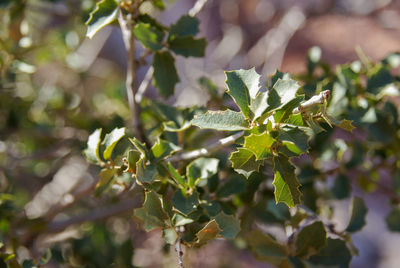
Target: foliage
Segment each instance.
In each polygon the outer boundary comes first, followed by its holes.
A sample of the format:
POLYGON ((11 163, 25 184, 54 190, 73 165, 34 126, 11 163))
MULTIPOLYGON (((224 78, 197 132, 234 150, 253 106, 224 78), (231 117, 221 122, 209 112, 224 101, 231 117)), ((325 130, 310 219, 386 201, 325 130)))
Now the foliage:
MULTIPOLYGON (((237 239, 259 259, 280 267, 348 267, 352 257, 357 251, 352 244, 351 235, 365 226, 368 209, 363 199, 352 194, 352 187, 363 190, 363 197, 375 190, 382 190, 392 199, 393 207, 386 219, 390 230, 399 232, 400 218, 399 148, 400 144, 399 115, 391 97, 398 94, 399 78, 390 71, 400 65, 400 54, 392 54, 375 64, 362 54, 361 60, 339 66, 334 71, 321 60, 317 48, 312 48, 308 56, 308 72, 295 77, 278 71, 263 83, 255 69, 226 71, 226 93, 232 100, 223 99, 210 81, 204 78, 198 83, 210 86, 210 97, 219 107, 176 108, 158 100, 144 99, 136 104, 144 129, 124 127, 122 115, 104 121, 80 111, 95 111, 93 102, 77 106, 71 104, 72 93, 65 92, 38 104, 33 96, 17 97, 12 91, 2 90, 0 103, 3 111, 0 116, 2 140, 7 144, 24 145, 29 153, 55 146, 59 138, 54 132, 60 127, 54 117, 61 118, 60 114, 67 114, 72 129, 88 131, 86 149, 75 131, 70 139, 76 151, 82 149, 88 161, 98 167, 94 194, 114 201, 128 197, 112 192, 118 187, 129 193, 144 196, 140 206, 134 209, 132 216, 138 227, 146 231, 161 229, 166 244, 200 248, 216 238, 237 239), (330 210, 333 200, 351 198, 351 216, 345 230, 338 230, 322 215, 330 210), (272 233, 263 232, 256 227, 256 222, 276 225, 285 230, 292 230, 284 241, 276 239, 272 233), (382 168, 393 174, 393 187, 383 186, 375 174, 382 168), (19 133, 16 138, 8 131, 29 129, 30 133, 19 133)), ((184 15, 168 28, 138 8, 143 1, 102 0, 93 6, 87 17, 87 37, 92 38, 106 25, 127 22, 134 40, 140 42, 146 54, 152 54, 153 83, 162 99, 173 96, 176 84, 180 81, 174 57, 204 57, 206 40, 195 36, 199 33, 199 21, 193 16, 184 15)), ((82 237, 71 242, 71 257, 60 256, 60 249, 56 244, 42 256, 19 264, 16 254, 18 246, 12 245, 20 228, 29 234, 17 243, 27 247, 37 235, 56 223, 50 215, 23 222, 16 215, 23 210, 18 191, 8 178, 15 176, 14 166, 6 167, 13 159, 4 152, 0 153, 6 184, 0 197, 0 264, 5 267, 30 267, 51 261, 66 264, 71 262, 90 267, 106 267, 112 263, 121 267, 132 267, 129 262, 133 249, 130 239, 115 240, 106 228, 93 222, 88 225, 95 235, 89 237, 83 232, 82 237), (96 258, 98 253, 104 253, 101 261, 96 258)), ((8 40, 2 35, 1 70, 1 86, 15 85, 22 78, 28 79, 35 71, 35 67, 21 61, 18 55, 28 53, 23 47, 11 45, 21 40, 8 40)), ((21 23, 25 1, 8 3, 5 10, 10 24, 21 23)), ((163 1, 148 1, 155 8, 164 9, 163 1)), ((109 98, 108 104, 123 98, 123 93, 109 98)), ((57 159, 50 158, 42 162, 52 167, 57 159)), ((26 167, 27 172, 34 172, 36 166, 26 167)), ((126 110, 128 105, 123 103, 119 107, 126 110)))

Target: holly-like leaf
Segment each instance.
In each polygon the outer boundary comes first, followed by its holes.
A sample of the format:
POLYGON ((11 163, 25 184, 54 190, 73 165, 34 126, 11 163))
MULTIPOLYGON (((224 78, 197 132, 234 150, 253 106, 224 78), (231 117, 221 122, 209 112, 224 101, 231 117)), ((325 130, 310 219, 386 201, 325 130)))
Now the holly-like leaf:
POLYGON ((282 154, 277 155, 279 156, 273 158, 274 166, 274 179, 273 184, 275 187, 275 191, 274 191, 276 203, 281 202, 287 203, 288 207, 293 207, 301 203, 301 193, 299 190, 300 184, 296 176, 295 171, 295 167, 290 163, 289 158, 282 154))
POLYGON ((192 119, 192 124, 201 128, 205 129, 209 129, 224 130, 231 131, 244 130, 249 128, 249 123, 244 117, 242 113, 233 111, 228 109, 224 111, 208 111, 207 113, 195 116, 193 120, 192 119))
POLYGON ((351 210, 351 216, 350 221, 346 229, 347 232, 356 232, 362 229, 366 222, 365 220, 366 214, 367 216, 368 209, 365 204, 363 199, 362 199, 358 197, 353 197, 350 210, 351 210))
POLYGON ((105 191, 104 190, 109 184, 114 176, 115 172, 116 174, 116 169, 102 169, 100 173, 99 174, 99 179, 95 187, 95 195, 98 196, 101 192, 105 191))
POLYGON ((338 239, 327 238, 327 242, 325 247, 321 249, 319 253, 315 255, 310 257, 309 261, 314 264, 319 265, 325 267, 339 267, 341 268, 348 267, 352 257, 350 251, 347 247, 345 241, 338 239))
POLYGON ((181 213, 185 215, 189 215, 191 213, 195 211, 199 203, 199 199, 198 194, 195 190, 190 196, 185 196, 183 195, 181 190, 179 188, 174 194, 172 197, 172 203, 175 209, 181 213))
POLYGON ((180 147, 170 142, 163 140, 159 138, 156 143, 155 143, 151 149, 151 151, 154 157, 158 159, 162 159, 167 157, 179 150, 181 149, 180 147))
POLYGON ((136 167, 136 177, 137 181, 141 184, 146 183, 148 184, 153 182, 158 179, 158 173, 155 166, 151 164, 147 164, 147 159, 142 155, 141 159, 137 162, 136 167))
POLYGON ((130 150, 128 151, 127 162, 128 166, 125 172, 130 172, 136 174, 136 165, 137 163, 140 159, 142 155, 142 153, 136 150, 130 150))
POLYGON ((259 90, 260 75, 255 71, 255 67, 251 69, 247 70, 242 69, 238 70, 225 72, 226 76, 226 83, 228 87, 227 93, 231 96, 242 112, 246 118, 251 118, 251 111, 249 106, 251 101, 250 98, 255 98, 259 90))
POLYGON ((195 36, 199 31, 199 22, 197 18, 191 16, 185 15, 184 15, 174 24, 170 27, 169 35, 168 39, 171 40, 177 37, 195 36))
POLYGON ((287 120, 292 113, 293 109, 299 106, 302 101, 304 100, 304 96, 297 96, 285 104, 275 111, 274 116, 275 123, 278 123, 285 122, 285 120, 287 120))
POLYGON ((95 8, 90 14, 89 18, 86 23, 87 27, 88 25, 86 36, 92 38, 99 30, 108 25, 114 22, 117 18, 119 10, 119 6, 116 0, 102 0, 97 3, 95 8))
POLYGON ((229 159, 230 160, 232 164, 232 168, 238 173, 245 176, 247 179, 255 171, 259 172, 259 168, 263 163, 262 159, 257 161, 254 154, 250 151, 244 148, 238 148, 237 151, 232 153, 229 159))
POLYGON ((102 143, 104 149, 103 156, 104 159, 107 160, 110 158, 115 147, 119 140, 125 136, 125 128, 115 128, 113 131, 106 135, 102 143))
POLYGON ((221 230, 218 225, 216 221, 217 220, 212 220, 196 234, 197 239, 196 244, 197 246, 201 246, 207 243, 211 240, 217 237, 221 230))
POLYGON ((253 116, 252 120, 255 120, 262 116, 269 106, 268 101, 268 93, 266 92, 261 92, 253 99, 251 99, 250 108, 253 114, 253 116))
POLYGON ((265 234, 260 231, 253 231, 248 237, 248 243, 251 250, 259 260, 266 261, 278 266, 288 255, 288 251, 286 247, 275 240, 269 235, 265 234))
POLYGON ((167 243, 171 245, 175 245, 176 241, 178 237, 178 235, 175 229, 176 228, 164 228, 162 234, 165 241, 167 243))
POLYGON ((169 41, 168 42, 170 50, 171 50, 176 54, 186 57, 204 57, 205 53, 206 41, 204 38, 196 39, 191 36, 187 36, 185 37, 175 38, 169 41))
POLYGON ((133 29, 133 32, 135 36, 143 46, 154 51, 159 50, 163 47, 163 43, 162 45, 164 34, 164 32, 158 28, 151 25, 152 24, 144 23, 137 23, 133 29))
POLYGON ((298 155, 307 152, 309 146, 308 144, 309 136, 302 130, 296 127, 297 128, 289 127, 284 127, 280 129, 279 139, 287 148, 287 149, 294 153, 298 155))
POLYGON ((162 202, 162 198, 156 193, 152 191, 148 191, 145 196, 145 200, 142 208, 138 208, 134 210, 134 217, 141 228, 146 231, 150 231, 157 228, 169 226, 169 218, 167 214, 164 210, 162 202))
POLYGON ((323 223, 318 221, 304 227, 298 234, 295 242, 296 248, 296 256, 303 257, 307 258, 312 255, 316 254, 322 248, 326 245, 326 232, 323 223))
POLYGON ((201 157, 191 162, 186 168, 186 175, 188 178, 188 185, 192 188, 202 180, 208 179, 209 178, 214 175, 218 172, 218 168, 219 160, 215 158, 207 158, 201 157))
POLYGON ((101 135, 102 129, 97 129, 89 136, 87 144, 87 149, 84 150, 84 153, 88 161, 92 162, 93 163, 99 163, 102 161, 100 155, 100 149, 101 135))
POLYGON ((273 89, 276 90, 276 91, 280 98, 281 103, 284 104, 288 103, 290 101, 296 97, 297 92, 300 87, 299 83, 297 81, 290 78, 286 78, 282 79, 278 79, 274 85, 273 84, 273 89))
POLYGON ((164 52, 157 51, 154 56, 153 63, 154 71, 153 82, 154 86, 158 89, 159 94, 163 97, 166 98, 174 94, 175 85, 179 82, 179 78, 175 66, 175 61, 171 54, 167 51, 162 51, 164 52))
POLYGON ((231 215, 227 215, 223 212, 220 212, 215 218, 216 221, 218 225, 221 230, 220 235, 227 239, 234 239, 239 232, 240 230, 240 221, 233 216, 231 215))
POLYGON ((252 152, 256 156, 256 160, 260 160, 270 156, 272 156, 271 151, 271 147, 274 143, 276 140, 266 131, 260 134, 249 134, 251 135, 245 137, 244 148, 252 152))

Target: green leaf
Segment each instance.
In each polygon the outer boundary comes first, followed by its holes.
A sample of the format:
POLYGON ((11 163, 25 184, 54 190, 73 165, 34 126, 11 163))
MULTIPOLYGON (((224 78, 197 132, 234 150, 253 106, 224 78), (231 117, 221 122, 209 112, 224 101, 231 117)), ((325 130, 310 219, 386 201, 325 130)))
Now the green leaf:
POLYGON ((233 169, 238 173, 245 176, 247 179, 253 172, 257 171, 259 171, 259 166, 263 164, 262 160, 257 161, 254 154, 250 151, 244 148, 238 148, 237 151, 232 153, 229 159, 231 161, 233 169))
POLYGON ((362 229, 362 228, 366 223, 365 218, 367 214, 368 210, 364 202, 364 200, 358 197, 353 197, 350 210, 351 210, 351 216, 350 221, 346 229, 347 232, 356 232, 362 229))
POLYGON ((325 267, 329 266, 330 267, 334 266, 335 267, 343 268, 348 267, 351 260, 352 256, 349 250, 346 246, 346 242, 340 239, 336 239, 328 238, 326 246, 317 254, 313 256, 311 256, 309 260, 311 263, 325 267))
POLYGON ((339 199, 343 199, 349 197, 351 191, 351 187, 349 178, 343 174, 339 174, 337 178, 335 179, 334 184, 332 190, 332 192, 335 198, 339 199))
POLYGON ((233 111, 228 109, 224 111, 207 111, 207 113, 199 115, 196 115, 192 121, 192 124, 201 128, 206 129, 226 130, 229 131, 244 130, 249 128, 249 122, 244 118, 242 113, 233 111))
POLYGON ((148 184, 153 182, 159 178, 158 173, 155 166, 151 164, 146 164, 147 160, 142 154, 142 158, 137 162, 136 169, 136 178, 140 184, 146 183, 148 184))
POLYGON ((215 218, 216 221, 218 225, 221 230, 220 235, 227 239, 234 239, 239 232, 240 230, 240 221, 233 216, 231 215, 227 215, 223 212, 220 212, 215 218))
POLYGON ((299 83, 297 81, 290 78, 287 78, 283 79, 278 79, 275 84, 274 83, 273 89, 275 89, 280 98, 281 104, 285 104, 289 102, 296 97, 297 92, 300 87, 299 83))
POLYGON ((289 118, 290 115, 292 115, 292 112, 294 108, 298 107, 303 100, 304 100, 304 96, 298 96, 296 97, 285 104, 275 111, 274 116, 275 123, 278 123, 285 122, 285 120, 289 118))
POLYGON ((207 158, 201 157, 191 162, 186 168, 186 175, 188 178, 188 183, 189 187, 193 188, 196 184, 198 184, 200 180, 204 180, 209 178, 218 172, 218 168, 219 160, 215 158, 207 158))
POLYGON ((157 142, 155 143, 151 149, 153 156, 158 159, 163 159, 169 156, 182 148, 170 142, 158 138, 157 142))
POLYGON ((207 243, 211 240, 217 237, 221 230, 218 225, 216 221, 217 220, 212 220, 196 234, 197 239, 196 244, 197 246, 201 246, 207 243))
POLYGON ((175 209, 185 215, 188 215, 196 210, 199 203, 199 199, 198 194, 195 190, 190 196, 185 196, 183 195, 181 190, 179 188, 174 194, 172 197, 172 203, 175 209))
POLYGON ((250 151, 253 152, 256 157, 256 160, 261 160, 267 157, 272 156, 271 151, 271 147, 274 143, 276 140, 266 131, 261 134, 249 134, 251 135, 245 137, 244 148, 245 148, 250 151))
POLYGON ((164 26, 160 23, 154 18, 147 14, 141 14, 136 17, 135 18, 135 22, 138 23, 142 23, 149 24, 153 27, 157 28, 160 31, 168 30, 168 28, 164 26))
POLYGON ((229 197, 231 195, 243 193, 246 189, 246 181, 242 176, 238 175, 231 175, 222 186, 218 189, 217 194, 218 197, 221 198, 229 197))
POLYGON ((136 167, 137 163, 140 159, 142 155, 142 153, 136 150, 130 150, 128 151, 127 162, 128 166, 125 172, 130 172, 136 174, 136 167))
POLYGON ((119 10, 119 6, 116 0, 102 0, 97 3, 95 8, 90 14, 89 18, 86 23, 87 27, 88 25, 86 36, 92 38, 99 30, 108 25, 114 22, 117 18, 119 10))
POLYGON ((400 232, 400 206, 396 207, 391 210, 386 218, 386 223, 389 230, 395 232, 400 232))
POLYGON ((287 126, 280 129, 279 140, 292 152, 299 155, 303 153, 307 152, 309 145, 308 146, 308 141, 310 137, 302 130, 296 127, 295 128, 287 126))
POLYGON ((173 225, 177 227, 178 226, 183 226, 191 223, 195 221, 194 220, 190 218, 188 218, 178 213, 177 213, 173 215, 172 220, 173 225))
POLYGON ((316 254, 322 248, 326 245, 327 236, 323 223, 319 221, 317 221, 305 227, 298 233, 295 244, 296 246, 296 256, 303 257, 307 258, 312 255, 316 254))
POLYGON ((95 187, 95 191, 96 191, 95 195, 97 196, 102 192, 105 190, 105 189, 109 184, 114 176, 115 172, 116 174, 116 169, 102 169, 100 173, 99 174, 99 179, 95 187))
POLYGON ((164 230, 163 228, 162 234, 165 241, 167 243, 171 245, 175 245, 176 241, 178 237, 178 235, 174 228, 165 228, 164 230))
POLYGON ((174 94, 175 85, 179 82, 179 78, 175 66, 175 61, 171 54, 167 51, 162 52, 156 52, 154 56, 153 63, 154 71, 153 82, 154 86, 158 89, 159 94, 163 97, 166 98, 174 94))
POLYGON ((170 27, 169 35, 168 40, 171 40, 177 37, 195 36, 199 31, 199 22, 197 18, 191 16, 185 15, 184 15, 174 24, 170 27))
POLYGON ((263 114, 267 109, 269 105, 267 100, 268 98, 268 93, 266 92, 261 92, 253 99, 251 99, 250 108, 253 114, 253 116, 252 120, 255 120, 262 116, 263 114))
POLYGON ((169 41, 168 40, 169 48, 172 51, 176 54, 186 57, 204 57, 205 53, 206 41, 207 40, 203 38, 199 39, 195 39, 191 36, 187 36, 185 37, 175 38, 169 41))
POLYGON ((115 128, 113 131, 106 135, 102 143, 104 149, 103 156, 105 160, 108 160, 111 156, 114 149, 116 145, 121 138, 125 136, 125 128, 115 128))
POLYGON ((367 74, 368 78, 367 83, 367 91, 371 93, 376 95, 380 93, 384 86, 393 82, 393 77, 390 72, 389 69, 381 64, 377 64, 376 66, 369 70, 367 74))
POLYGON ((152 191, 148 191, 145 196, 145 200, 142 208, 138 208, 134 210, 134 217, 139 226, 146 231, 150 231, 157 228, 169 226, 168 225, 169 218, 167 214, 164 210, 161 196, 156 193, 152 191))
POLYGON ((254 231, 247 238, 249 246, 252 252, 256 255, 257 259, 270 262, 275 265, 279 265, 282 261, 282 260, 286 258, 288 254, 287 248, 283 245, 274 240, 270 235, 262 233, 261 231, 254 231))
POLYGON ((143 46, 154 51, 159 50, 163 48, 163 43, 162 45, 164 34, 164 32, 150 24, 144 23, 139 23, 134 26, 133 32, 135 36, 140 42, 143 46))
POLYGON ((95 163, 101 163, 102 161, 100 155, 100 149, 101 135, 102 129, 97 129, 89 136, 87 144, 87 149, 83 150, 86 157, 90 162, 95 163))
POLYGON ((226 76, 226 83, 228 87, 227 93, 231 96, 242 112, 247 119, 252 117, 250 107, 250 98, 255 98, 259 90, 260 75, 255 71, 255 67, 251 69, 247 70, 242 69, 238 70, 225 72, 226 76))
POLYGON ((290 163, 289 158, 282 154, 279 154, 279 156, 273 158, 274 166, 274 179, 273 184, 275 187, 275 191, 274 191, 276 203, 281 202, 287 203, 288 207, 293 207, 301 203, 301 193, 299 190, 300 184, 296 176, 295 171, 295 167, 290 163))
POLYGON ((165 5, 163 1, 164 0, 151 0, 152 4, 157 8, 161 10, 164 10, 165 9, 165 5))
POLYGON ((176 182, 184 188, 186 188, 186 182, 184 178, 184 177, 181 176, 178 171, 174 168, 170 162, 168 162, 168 170, 170 174, 175 180, 176 182))

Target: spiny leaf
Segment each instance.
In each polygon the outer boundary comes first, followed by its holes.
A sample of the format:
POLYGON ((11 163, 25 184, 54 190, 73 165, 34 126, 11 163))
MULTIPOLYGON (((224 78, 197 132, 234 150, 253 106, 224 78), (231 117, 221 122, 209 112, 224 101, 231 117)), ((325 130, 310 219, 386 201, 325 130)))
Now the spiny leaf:
POLYGON ((178 235, 174 228, 164 228, 162 232, 163 237, 166 243, 171 244, 169 245, 173 245, 175 244, 178 237, 178 235))
POLYGON ((167 51, 162 51, 164 52, 157 51, 154 56, 153 62, 154 72, 153 82, 155 87, 157 88, 159 93, 162 97, 166 98, 174 94, 175 85, 179 82, 179 78, 175 66, 175 61, 171 54, 167 51))
POLYGON ((136 165, 139 160, 140 160, 142 153, 136 150, 130 150, 128 151, 127 162, 128 166, 125 172, 130 172, 136 174, 136 165))
POLYGON ((226 83, 228 87, 228 91, 227 92, 233 99, 239 107, 246 118, 251 118, 251 112, 249 107, 250 103, 250 98, 255 98, 259 90, 259 85, 260 75, 258 75, 254 68, 247 70, 239 69, 241 70, 231 71, 225 72, 226 76, 226 83))
POLYGON ((334 266, 335 267, 339 267, 341 268, 348 267, 352 257, 350 252, 346 245, 345 241, 338 239, 327 238, 327 243, 325 247, 321 249, 319 253, 315 255, 310 257, 309 261, 314 264, 319 265, 325 267, 329 266, 330 267, 334 266))
POLYGON ((108 160, 111 156, 114 149, 119 140, 125 136, 125 128, 115 128, 113 131, 106 135, 102 143, 105 149, 103 153, 103 156, 105 160, 108 160))
POLYGON ((154 157, 158 159, 162 159, 167 157, 179 150, 181 149, 180 147, 170 142, 158 138, 157 142, 155 143, 151 149, 151 151, 154 157))
POLYGON ((235 218, 235 217, 231 215, 227 215, 223 212, 221 212, 214 218, 218 224, 218 225, 221 230, 220 235, 227 239, 234 239, 239 232, 240 230, 240 221, 235 218))
POLYGON ((262 233, 261 231, 254 231, 248 236, 248 240, 249 246, 252 252, 256 255, 257 259, 259 259, 263 261, 267 261, 272 263, 275 265, 279 265, 282 261, 282 260, 286 258, 288 254, 287 248, 272 238, 270 235, 262 233))
POLYGON ((179 188, 174 194, 172 197, 172 203, 175 209, 185 215, 188 215, 196 210, 198 203, 199 205, 199 199, 198 194, 195 190, 190 196, 185 196, 183 195, 181 190, 179 188))
POLYGON ((289 117, 292 113, 293 109, 299 106, 302 101, 304 100, 304 96, 297 96, 285 104, 275 111, 274 116, 275 123, 281 123, 285 122, 285 120, 289 118, 289 117))
POLYGON ((216 221, 217 220, 211 220, 209 223, 196 234, 197 239, 196 244, 197 246, 201 246, 207 243, 211 240, 217 237, 221 230, 218 225, 216 221))
POLYGON ((175 24, 171 25, 168 39, 171 40, 177 37, 195 36, 199 31, 198 26, 199 26, 199 22, 197 18, 186 15, 183 15, 175 24))
POLYGON ((192 124, 201 128, 210 129, 223 130, 232 131, 248 129, 249 125, 248 121, 244 118, 242 113, 238 112, 235 112, 231 110, 226 110, 224 111, 208 111, 207 113, 195 116, 196 117, 192 120, 192 124))
POLYGON ((232 153, 229 159, 231 161, 232 165, 232 166, 236 172, 243 175, 247 178, 254 172, 259 171, 259 167, 263 164, 262 160, 257 161, 254 154, 250 151, 244 148, 238 148, 237 151, 232 153))
POLYGON ((196 39, 191 36, 185 36, 187 37, 183 37, 175 38, 173 39, 168 42, 170 50, 171 50, 176 54, 186 57, 204 57, 205 53, 206 41, 204 38, 196 39))
POLYGON ((99 179, 95 187, 95 195, 97 196, 106 188, 116 172, 116 169, 102 169, 100 173, 99 174, 99 179))
POLYGON ((301 203, 301 193, 299 190, 300 184, 296 176, 295 171, 295 167, 290 163, 289 158, 282 154, 279 154, 279 156, 273 158, 274 166, 274 179, 273 184, 275 187, 275 191, 274 191, 276 203, 281 202, 286 203, 289 207, 293 207, 301 203))
POLYGON ((272 156, 271 151, 271 147, 274 143, 276 141, 266 130, 264 133, 258 134, 252 134, 248 136, 245 137, 244 148, 245 148, 250 151, 253 152, 256 157, 256 160, 260 160, 270 156, 272 156))
POLYGON ((168 170, 170 174, 175 180, 176 182, 184 188, 186 188, 187 185, 185 180, 179 173, 172 165, 169 161, 168 163, 168 170))
POLYGON ((86 23, 87 27, 88 25, 86 36, 92 38, 99 30, 115 21, 117 17, 119 10, 119 6, 116 0, 102 0, 97 3, 95 8, 90 14, 89 18, 86 23))
POLYGON ((318 221, 304 227, 298 234, 296 240, 296 255, 302 257, 308 258, 310 256, 315 254, 322 248, 326 245, 326 232, 323 223, 318 221))
POLYGON ((207 158, 201 157, 191 162, 186 168, 186 175, 188 178, 188 184, 191 188, 195 186, 200 180, 204 180, 209 178, 218 172, 218 168, 219 160, 215 158, 207 158))
POLYGON ((99 149, 101 140, 101 135, 102 129, 97 129, 89 136, 87 144, 87 149, 85 149, 84 153, 89 162, 95 163, 99 163, 102 161, 100 155, 99 149))
POLYGON ((262 116, 263 114, 267 109, 269 105, 267 99, 268 101, 268 93, 266 92, 261 92, 253 99, 251 99, 250 108, 253 114, 253 116, 252 120, 255 120, 262 116))
POLYGON ((365 218, 367 214, 368 210, 364 202, 364 200, 358 197, 353 197, 351 205, 351 217, 348 225, 346 229, 347 232, 356 232, 362 229, 363 227, 366 223, 365 218))
POLYGON ((283 127, 280 131, 279 138, 286 147, 292 152, 299 155, 299 154, 307 152, 309 146, 308 144, 308 140, 310 137, 302 130, 296 127, 297 128, 289 127, 283 127))
POLYGON ((143 46, 154 51, 159 50, 163 47, 163 43, 162 45, 164 34, 164 32, 148 23, 139 23, 134 26, 133 32, 135 36, 140 42, 143 46))
POLYGON ((145 196, 145 200, 142 208, 134 209, 134 217, 138 223, 140 227, 146 231, 150 231, 157 228, 162 227, 168 226, 167 224, 169 219, 168 215, 164 210, 162 202, 162 198, 156 193, 152 191, 148 191, 145 196))

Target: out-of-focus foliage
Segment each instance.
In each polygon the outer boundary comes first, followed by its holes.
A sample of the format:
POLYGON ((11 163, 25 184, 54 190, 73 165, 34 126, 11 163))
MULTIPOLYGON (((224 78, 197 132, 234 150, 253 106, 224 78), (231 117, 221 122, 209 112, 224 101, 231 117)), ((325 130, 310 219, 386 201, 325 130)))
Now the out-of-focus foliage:
MULTIPOLYGON (((255 69, 226 71, 226 95, 221 96, 213 82, 204 76, 198 83, 207 88, 210 96, 209 107, 177 108, 162 100, 173 95, 176 85, 180 80, 175 63, 176 57, 204 57, 206 40, 195 36, 199 33, 199 21, 193 16, 184 15, 168 27, 140 9, 143 2, 160 11, 165 8, 163 1, 125 1, 109 0, 67 3, 68 11, 60 14, 44 13, 53 1, 29 1, 19 0, 2 2, 0 42, 0 110, 0 266, 5 267, 33 267, 46 264, 79 267, 133 267, 132 260, 136 238, 132 234, 134 227, 147 231, 162 229, 166 250, 171 245, 199 248, 216 238, 232 240, 243 249, 250 249, 258 259, 279 267, 348 267, 357 250, 352 243, 351 235, 364 227, 368 210, 364 200, 353 193, 354 186, 364 196, 378 189, 391 197, 393 207, 386 219, 390 231, 400 231, 399 132, 398 110, 392 98, 398 95, 399 78, 391 71, 400 65, 400 54, 392 54, 376 64, 360 52, 360 60, 333 68, 320 60, 321 52, 316 46, 309 51, 306 74, 295 76, 277 71, 264 85, 255 69), (127 23, 131 41, 141 43, 145 55, 152 55, 153 82, 161 98, 157 100, 145 98, 136 103, 143 130, 130 128, 131 113, 125 99, 124 79, 110 63, 101 62, 85 48, 85 34, 93 40, 100 40, 106 25, 127 23), (333 200, 351 198, 350 218, 345 229, 339 230, 330 222, 333 200), (287 232, 284 239, 279 239, 267 228, 258 227, 274 225, 287 232), (378 176, 381 169, 391 174, 389 185, 383 185, 378 176), (92 165, 90 169, 72 156, 83 154, 92 165), (88 180, 88 186, 82 190, 83 180, 78 181, 77 176, 88 180), (51 204, 45 211, 38 209, 37 205, 51 204), (61 182, 58 187, 50 184, 52 178, 61 182), (126 216, 114 216, 126 211, 131 212, 126 216), (68 239, 53 234, 61 231, 68 239), (51 185, 45 189, 40 186, 47 182, 51 185), (133 136, 140 131, 144 138, 133 136), (96 220, 108 218, 103 224, 96 220)), ((144 63, 140 56, 134 61, 139 66, 144 63)))

